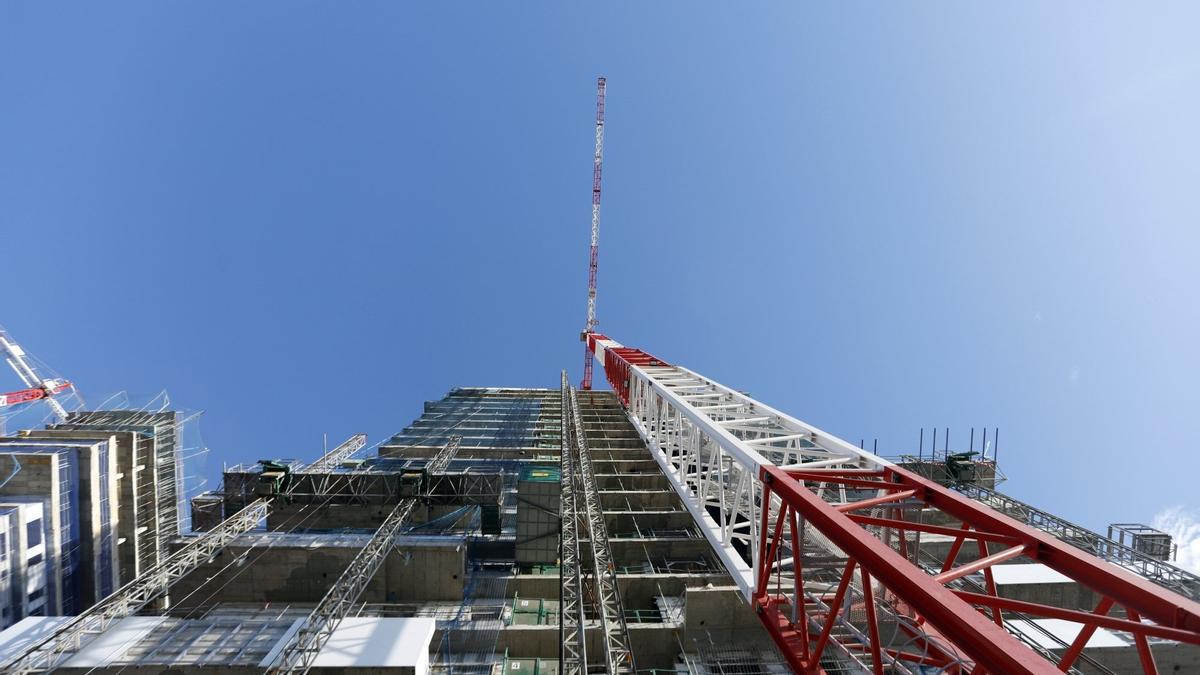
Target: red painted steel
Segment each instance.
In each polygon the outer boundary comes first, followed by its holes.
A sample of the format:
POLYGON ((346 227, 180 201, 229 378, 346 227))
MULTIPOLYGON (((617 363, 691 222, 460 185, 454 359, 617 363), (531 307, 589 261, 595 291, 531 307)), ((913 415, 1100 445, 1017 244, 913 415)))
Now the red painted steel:
MULTIPOLYGON (((1056 665, 1021 644, 1000 625, 1000 611, 1009 610, 1040 618, 1059 618, 1082 623, 1090 633, 1097 626, 1132 632, 1146 673, 1155 672, 1146 636, 1200 644, 1200 605, 1093 557, 1049 535, 1019 523, 900 467, 889 466, 879 471, 874 485, 861 473, 784 470, 767 465, 760 476, 772 494, 780 496, 786 509, 793 509, 885 586, 894 606, 911 608, 911 616, 935 631, 974 661, 974 672, 1011 673, 1058 672, 1056 665), (1152 624, 996 597, 990 566, 1020 556, 1041 562, 1113 601, 1123 603, 1130 618, 1142 614, 1154 620, 1152 624), (899 530, 958 534, 954 545, 937 577, 923 571, 864 527, 890 527, 899 530), (868 504, 881 505, 905 493, 926 508, 937 508, 962 520, 961 530, 848 513, 868 504), (844 505, 828 504, 810 489, 810 482, 889 493, 844 505), (942 583, 981 570, 988 594, 967 593, 946 588, 942 583), (964 540, 976 539, 982 558, 960 566, 953 565, 964 540), (989 555, 985 544, 990 541, 1009 545, 1004 550, 989 555)), ((760 583, 755 597, 764 624, 785 643, 795 643, 800 631, 785 620, 791 608, 768 593, 769 583, 760 583)), ((819 669, 816 651, 800 670, 811 673, 819 669)), ((777 530, 764 544, 768 551, 783 545, 777 530)), ((1069 649, 1070 660, 1078 657, 1078 649, 1069 649)), ((814 618, 806 606, 807 619, 814 618)))
POLYGON ((663 366, 667 363, 639 349, 624 347, 617 347, 604 349, 604 367, 606 376, 616 394, 623 404, 628 405, 630 389, 630 366, 663 366))
POLYGON ((585 340, 584 373, 580 389, 589 391, 592 387, 594 360, 592 351, 588 349, 586 336, 593 334, 597 323, 594 312, 597 283, 598 255, 598 219, 601 197, 602 147, 601 143, 604 123, 606 84, 606 78, 600 77, 597 82, 596 124, 597 144, 594 160, 594 168, 592 192, 592 208, 593 218, 589 257, 588 296, 589 311, 584 332, 585 340))
POLYGON ((60 393, 73 386, 68 381, 47 389, 39 387, 21 390, 0 395, 0 407, 5 407, 38 400, 60 393))
MULTIPOLYGON (((1083 624, 1081 636, 1064 654, 1062 669, 1067 670, 1097 627, 1132 632, 1145 673, 1156 672, 1147 636, 1200 645, 1200 605, 1004 515, 906 469, 889 464, 878 470, 815 469, 791 471, 767 464, 759 473, 765 501, 775 494, 782 502, 771 523, 769 510, 762 509, 758 560, 752 561, 757 586, 752 601, 762 622, 795 672, 823 673, 820 664, 856 567, 867 590, 872 579, 883 587, 878 596, 895 611, 911 618, 932 640, 903 625, 916 646, 898 650, 877 644, 877 627, 867 626, 876 644, 867 645, 878 673, 881 654, 916 663, 941 664, 950 672, 995 673, 1059 673, 1059 666, 1026 646, 1003 627, 1002 612, 1011 611, 1037 618, 1059 618, 1083 624), (828 612, 809 600, 798 610, 799 622, 791 622, 792 608, 787 596, 771 593, 772 564, 795 536, 793 524, 797 515, 850 557, 828 612), (1037 561, 1095 592, 1102 600, 1094 612, 1080 611, 997 597, 991 566, 1019 556, 1037 561), (898 550, 867 528, 897 532, 923 532, 957 537, 938 575, 928 573, 909 559, 902 535, 898 550), (957 528, 905 521, 900 506, 939 510, 962 524, 957 528), (848 504, 830 504, 815 493, 817 483, 876 494, 848 504), (944 583, 972 572, 984 573, 984 594, 949 589, 944 583), (975 540, 979 560, 956 567, 956 559, 966 541, 975 540), (854 512, 872 506, 888 510, 892 517, 880 518, 854 512), (1123 606, 1128 619, 1105 616, 1114 603, 1123 606), (988 550, 989 543, 1002 547, 996 554, 988 550), (954 653, 967 659, 956 662, 954 653)), ((613 346, 604 350, 603 366, 612 388, 624 405, 628 405, 633 366, 669 364, 639 349, 613 346)), ((586 340, 590 350, 607 337, 597 334, 586 340)), ((876 612, 874 597, 862 607, 872 617, 876 612)))

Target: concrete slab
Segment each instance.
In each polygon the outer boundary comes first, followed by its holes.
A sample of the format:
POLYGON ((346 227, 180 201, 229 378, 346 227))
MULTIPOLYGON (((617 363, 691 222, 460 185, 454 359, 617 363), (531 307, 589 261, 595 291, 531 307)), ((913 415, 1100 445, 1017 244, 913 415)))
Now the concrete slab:
POLYGON ((999 564, 992 567, 993 577, 997 585, 1072 583, 1072 579, 1040 563, 999 564))
POLYGON ((50 617, 37 616, 24 618, 6 629, 0 633, 0 667, 4 666, 22 652, 25 648, 46 637, 61 625, 70 620, 70 617, 50 617))
MULTIPOLYGON (((1058 640, 1070 646, 1082 628, 1082 624, 1058 619, 1037 619, 1033 620, 1014 620, 1010 623, 1035 642, 1046 649, 1060 650, 1064 647, 1058 640)), ((1112 632, 1102 628, 1097 628, 1094 634, 1088 641, 1086 647, 1090 648, 1105 647, 1126 647, 1131 644, 1112 632)))
POLYGON ((344 619, 313 662, 314 668, 356 668, 375 667, 402 668, 406 672, 423 675, 429 671, 429 648, 436 626, 436 621, 431 618, 384 618, 355 617, 344 619))
POLYGON ((122 619, 114 624, 98 637, 87 644, 77 653, 61 666, 67 668, 94 668, 107 666, 119 658, 163 622, 167 618, 160 616, 131 616, 122 619))

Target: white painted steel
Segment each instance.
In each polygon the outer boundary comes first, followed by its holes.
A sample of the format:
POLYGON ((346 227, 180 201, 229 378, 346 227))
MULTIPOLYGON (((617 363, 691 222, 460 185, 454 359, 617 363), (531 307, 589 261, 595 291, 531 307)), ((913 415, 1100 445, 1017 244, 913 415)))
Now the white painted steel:
POLYGON ((346 441, 329 451, 316 461, 300 470, 322 470, 327 471, 337 467, 343 461, 351 457, 366 445, 367 438, 366 434, 355 434, 346 441))
MULTIPOLYGON (((753 596, 755 581, 752 561, 757 560, 763 501, 759 475, 763 466, 771 465, 793 469, 875 469, 892 463, 721 384, 680 366, 630 366, 628 414, 653 456, 746 598, 753 596)), ((622 346, 611 340, 597 340, 597 352, 603 364, 603 351, 622 346)), ((778 500, 766 505, 774 516, 779 506, 778 500)))
POLYGON ((576 466, 571 441, 572 428, 571 403, 566 371, 561 374, 560 452, 560 512, 561 522, 560 545, 560 645, 559 672, 563 675, 584 675, 587 671, 585 598, 579 528, 580 515, 575 490, 576 466))
POLYGON ((587 534, 590 544, 594 582, 593 588, 596 598, 600 628, 604 637, 606 673, 610 675, 637 672, 632 651, 606 526, 599 492, 576 391, 568 386, 569 415, 564 410, 564 417, 569 417, 571 424, 570 440, 575 455, 574 478, 581 488, 587 534))
MULTIPOLYGON (((43 388, 48 392, 61 385, 61 380, 46 378, 41 377, 28 361, 24 351, 1 326, 0 329, 0 351, 9 365, 28 388, 43 388)), ((66 422, 67 413, 63 406, 51 396, 45 396, 45 401, 60 422, 66 422)))
MULTIPOLYGON (((594 177, 597 184, 600 179, 603 160, 604 126, 604 117, 603 104, 606 88, 606 82, 602 79, 599 85, 599 106, 595 128, 594 177)), ((591 259, 590 265, 594 264, 598 243, 600 219, 600 204, 599 195, 595 194, 593 200, 591 218, 590 243, 591 259)), ((589 284, 587 306, 587 318, 585 332, 592 333, 598 323, 596 319, 596 289, 594 284, 589 284)), ((589 275, 594 275, 595 271, 591 269, 589 275)))

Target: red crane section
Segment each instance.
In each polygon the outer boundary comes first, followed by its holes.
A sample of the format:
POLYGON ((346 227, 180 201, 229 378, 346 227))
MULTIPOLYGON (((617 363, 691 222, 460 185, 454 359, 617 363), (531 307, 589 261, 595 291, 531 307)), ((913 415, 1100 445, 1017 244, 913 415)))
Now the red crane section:
POLYGON ((581 390, 591 390, 593 374, 593 363, 592 352, 588 345, 588 336, 594 333, 597 322, 595 309, 598 259, 598 247, 601 193, 601 183, 604 135, 604 113, 606 86, 606 78, 599 77, 597 83, 597 92, 594 163, 592 197, 592 208, 587 307, 587 317, 584 329, 581 334, 581 340, 585 342, 584 357, 584 373, 581 385, 581 390))
POLYGON ((1200 645, 1200 604, 966 497, 949 488, 796 419, 738 391, 597 333, 587 340, 652 455, 795 672, 820 673, 834 661, 868 673, 919 672, 928 666, 944 673, 1050 674, 1069 670, 1080 661, 1087 641, 1101 628, 1130 634, 1144 673, 1157 673, 1149 639, 1161 639, 1200 645), (1018 558, 1044 565, 1095 593, 1098 603, 1091 610, 1004 598, 998 592, 993 567, 1018 558), (1080 626, 1073 643, 1059 653, 1044 648, 1019 627, 1041 619, 1062 619, 1080 626), (939 538, 949 546, 933 553, 921 547, 921 537, 939 538))
POLYGON ((71 383, 59 380, 49 386, 49 388, 35 388, 25 389, 5 394, 0 394, 0 407, 6 407, 34 401, 52 396, 71 388, 71 383))
POLYGON ((0 408, 43 399, 61 422, 66 420, 67 412, 53 396, 72 387, 71 383, 61 379, 43 377, 31 363, 26 353, 0 325, 0 354, 27 387, 26 389, 0 395, 0 408))

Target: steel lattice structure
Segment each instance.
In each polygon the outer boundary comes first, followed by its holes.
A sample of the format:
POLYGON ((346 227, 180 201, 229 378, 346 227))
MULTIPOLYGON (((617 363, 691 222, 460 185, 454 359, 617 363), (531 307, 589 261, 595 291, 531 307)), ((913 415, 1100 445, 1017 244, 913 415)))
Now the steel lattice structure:
POLYGON ((43 378, 29 361, 25 352, 1 326, 0 329, 0 353, 25 385, 27 389, 0 395, 0 408, 38 400, 43 398, 61 423, 67 420, 67 411, 53 396, 73 387, 71 383, 61 379, 43 378))
POLYGON ((587 316, 584 330, 581 337, 584 341, 584 373, 581 385, 582 390, 591 390, 594 363, 591 350, 587 343, 587 336, 593 334, 598 323, 596 316, 596 290, 598 263, 598 249, 601 194, 601 181, 603 158, 605 99, 606 91, 606 78, 600 77, 597 82, 597 99, 595 131, 595 142, 590 239, 587 316))
POLYGON ((1103 559, 1121 566, 1164 587, 1193 600, 1200 600, 1200 576, 1148 555, 1135 549, 992 489, 974 483, 961 483, 951 486, 956 490, 1020 522, 1051 534, 1056 537, 1103 559))
POLYGON ((571 436, 576 431, 571 414, 570 388, 565 370, 561 377, 561 400, 560 493, 561 515, 560 556, 560 674, 565 675, 582 675, 587 672, 586 638, 585 634, 586 620, 584 603, 583 574, 580 551, 579 518, 575 488, 576 469, 571 436))
POLYGON ((324 454, 321 458, 300 470, 304 471, 323 470, 327 471, 332 469, 348 458, 354 455, 366 445, 367 439, 367 434, 355 434, 346 441, 324 454))
POLYGON ((606 673, 634 673, 635 668, 612 556, 597 483, 592 464, 577 396, 574 388, 568 388, 571 424, 573 428, 571 436, 575 479, 583 493, 585 523, 591 551, 600 626, 604 639, 606 673))
MULTIPOLYGON (((318 654, 341 622, 354 608, 359 598, 395 546, 396 538, 409 521, 418 503, 418 499, 406 499, 396 505, 365 547, 357 555, 283 648, 275 664, 265 672, 275 675, 305 673, 310 669, 318 654)), ((443 471, 458 450, 462 436, 454 436, 426 465, 426 471, 443 471)))
POLYGON ((1040 531, 692 371, 594 333, 588 340, 614 389, 653 456, 795 671, 820 672, 823 659, 838 651, 852 653, 873 672, 914 672, 919 665, 941 667, 945 672, 1054 673, 1070 668, 1098 627, 1128 632, 1133 636, 1144 672, 1157 673, 1148 636, 1200 645, 1200 605, 1040 531), (998 597, 990 567, 1019 557, 1034 560, 1093 590, 1102 598, 1093 613, 998 597), (1025 645, 1004 628, 1004 611, 1081 623, 1083 628, 1058 663, 1025 645), (954 543, 940 568, 928 573, 912 560, 907 543, 918 532, 951 535, 954 543), (883 612, 907 619, 898 625, 904 641, 898 644, 882 640, 877 617, 883 612), (952 581, 981 573, 986 593, 947 588, 952 581), (913 519, 925 511, 939 512, 961 523, 959 527, 930 525, 913 519), (806 566, 806 546, 816 543, 827 563, 816 570, 806 566), (850 633, 834 629, 847 623, 851 603, 865 616, 850 633), (957 555, 967 542, 978 549, 978 560, 956 566, 957 555), (1108 616, 1117 604, 1124 609, 1124 617, 1108 616), (841 567, 829 577, 830 559, 841 567))
POLYGON ((3 672, 12 675, 27 675, 52 671, 66 659, 122 618, 135 614, 168 590, 173 583, 209 560, 238 536, 258 526, 269 512, 270 499, 261 499, 249 505, 185 546, 159 565, 149 570, 85 612, 72 618, 45 637, 28 646, 5 667, 3 672))

